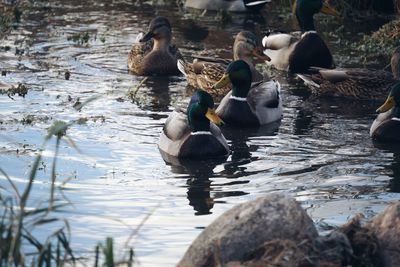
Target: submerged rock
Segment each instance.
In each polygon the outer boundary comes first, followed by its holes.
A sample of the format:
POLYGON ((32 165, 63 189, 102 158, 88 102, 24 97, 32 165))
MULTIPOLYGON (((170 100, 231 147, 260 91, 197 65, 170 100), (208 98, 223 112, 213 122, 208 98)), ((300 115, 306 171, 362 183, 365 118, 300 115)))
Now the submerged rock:
MULTIPOLYGON (((178 265, 179 267, 214 266, 233 266, 265 266, 265 262, 275 262, 281 266, 296 266, 304 261, 310 260, 304 256, 309 255, 313 247, 313 243, 318 234, 311 219, 295 200, 283 194, 276 193, 241 204, 229 210, 219 217, 202 232, 191 245, 178 265)), ((312 266, 311 263, 302 266, 312 266)))

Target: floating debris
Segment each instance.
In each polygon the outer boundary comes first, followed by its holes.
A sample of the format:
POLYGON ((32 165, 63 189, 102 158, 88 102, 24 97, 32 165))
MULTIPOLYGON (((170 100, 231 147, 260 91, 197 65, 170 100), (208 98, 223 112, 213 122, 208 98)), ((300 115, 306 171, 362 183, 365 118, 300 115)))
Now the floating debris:
POLYGON ((90 37, 89 33, 87 32, 83 32, 85 33, 77 33, 72 35, 67 38, 68 41, 73 41, 73 42, 78 44, 79 45, 88 44, 90 37))
POLYGON ((7 89, 4 89, 0 88, 0 94, 5 94, 9 97, 14 100, 13 96, 16 95, 20 96, 25 97, 25 96, 28 92, 28 88, 24 85, 20 83, 19 82, 17 86, 12 86, 7 89))
POLYGON ((69 70, 65 71, 64 76, 65 76, 65 80, 69 80, 70 79, 70 75, 71 75, 69 71, 67 71, 69 70))

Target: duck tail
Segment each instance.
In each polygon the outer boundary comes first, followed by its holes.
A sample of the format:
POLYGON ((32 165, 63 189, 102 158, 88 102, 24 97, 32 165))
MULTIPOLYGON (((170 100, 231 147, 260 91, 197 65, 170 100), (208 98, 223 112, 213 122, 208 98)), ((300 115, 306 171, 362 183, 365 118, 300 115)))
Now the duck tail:
POLYGON ((187 76, 187 74, 185 70, 185 62, 183 60, 179 59, 177 62, 177 66, 180 72, 185 76, 187 76))
POLYGON ((297 78, 298 77, 303 80, 305 85, 307 86, 308 85, 312 87, 319 88, 320 88, 320 85, 313 81, 311 77, 307 75, 301 74, 297 74, 297 78))
POLYGON ((247 1, 247 3, 245 3, 245 5, 246 7, 250 7, 254 6, 263 5, 263 4, 271 2, 271 0, 255 0, 251 1, 247 1))

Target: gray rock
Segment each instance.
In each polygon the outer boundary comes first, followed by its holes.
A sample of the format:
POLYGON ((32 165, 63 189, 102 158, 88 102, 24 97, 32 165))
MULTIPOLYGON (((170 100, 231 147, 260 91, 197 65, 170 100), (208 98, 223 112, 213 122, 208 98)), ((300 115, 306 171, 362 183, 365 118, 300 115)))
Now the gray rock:
MULTIPOLYGON (((229 262, 236 262, 247 261, 252 254, 269 241, 280 240, 288 240, 297 245, 308 249, 312 248, 314 240, 318 235, 313 223, 308 215, 294 199, 283 194, 275 193, 258 199, 238 205, 224 213, 206 228, 194 241, 178 264, 179 267, 222 266, 229 262), (307 243, 311 245, 303 245, 307 243)), ((308 251, 304 251, 304 255, 309 255, 308 251)))
POLYGON ((388 207, 381 213, 373 218, 371 222, 365 226, 372 232, 373 232, 378 239, 379 243, 379 249, 383 263, 383 267, 394 267, 400 265, 400 201, 392 204, 388 207))

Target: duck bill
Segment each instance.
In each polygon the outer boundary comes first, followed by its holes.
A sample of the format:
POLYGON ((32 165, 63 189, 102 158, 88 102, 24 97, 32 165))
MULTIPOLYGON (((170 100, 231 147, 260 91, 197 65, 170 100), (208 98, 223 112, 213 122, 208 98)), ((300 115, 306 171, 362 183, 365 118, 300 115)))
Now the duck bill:
POLYGON ((139 41, 140 42, 146 42, 150 40, 150 39, 154 37, 154 36, 153 32, 149 31, 151 32, 147 32, 139 41))
POLYGON ((271 58, 268 56, 262 53, 262 50, 258 48, 255 48, 254 50, 253 48, 252 55, 261 60, 266 61, 271 61, 271 58))
POLYGON ((337 17, 340 17, 340 15, 338 11, 334 8, 326 1, 323 4, 323 5, 320 12, 325 14, 330 15, 337 17))
POLYGON ((216 83, 212 86, 212 88, 217 89, 224 87, 229 83, 230 83, 229 73, 225 73, 221 79, 216 83))
POLYGON ((224 123, 222 119, 216 114, 214 109, 208 108, 208 110, 205 116, 212 122, 217 125, 222 125, 224 123))
POLYGON ((396 105, 394 104, 396 104, 393 96, 390 96, 385 102, 382 106, 377 109, 376 112, 381 113, 385 112, 389 110, 393 107, 396 105))

